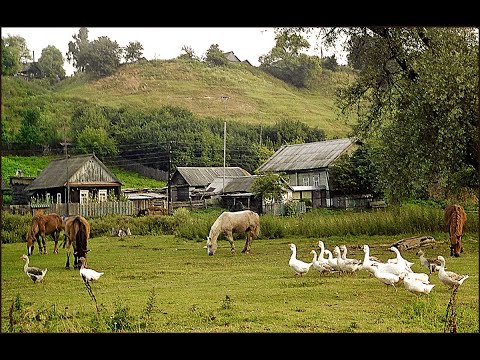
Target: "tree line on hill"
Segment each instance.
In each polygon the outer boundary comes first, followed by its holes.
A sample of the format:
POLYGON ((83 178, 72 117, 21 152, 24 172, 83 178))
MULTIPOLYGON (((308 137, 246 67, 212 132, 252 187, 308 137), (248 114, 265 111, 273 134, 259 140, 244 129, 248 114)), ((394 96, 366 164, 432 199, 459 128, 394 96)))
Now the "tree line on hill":
MULTIPOLYGON (((301 35, 282 30, 277 32, 275 47, 267 54, 259 58, 260 69, 289 84, 301 88, 309 87, 320 76, 322 67, 333 71, 337 70, 338 65, 334 55, 321 59, 317 56, 310 56, 301 52, 310 48, 309 42, 301 35)), ((72 36, 73 40, 68 43, 68 51, 65 55, 68 62, 79 72, 84 72, 99 77, 112 75, 118 69, 121 64, 139 61, 143 58, 143 45, 138 41, 129 42, 127 46, 122 47, 115 41, 106 36, 102 36, 92 41, 88 40, 88 27, 81 27, 78 33, 72 36)), ((25 39, 16 35, 10 35, 2 38, 1 46, 2 60, 2 75, 16 75, 32 58, 25 39)), ((65 78, 64 61, 63 55, 55 46, 49 45, 43 50, 37 62, 31 63, 34 68, 30 73, 32 77, 40 79, 44 78, 54 82, 65 78)), ((190 46, 182 46, 182 52, 177 58, 190 61, 202 61, 212 66, 226 66, 229 62, 224 52, 219 48, 218 44, 212 44, 203 57, 196 55, 190 46)))

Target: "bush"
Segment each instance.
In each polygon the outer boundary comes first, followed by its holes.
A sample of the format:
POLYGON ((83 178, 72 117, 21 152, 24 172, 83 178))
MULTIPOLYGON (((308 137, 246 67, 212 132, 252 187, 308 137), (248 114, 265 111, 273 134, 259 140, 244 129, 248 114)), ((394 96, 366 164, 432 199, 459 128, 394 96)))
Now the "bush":
POLYGON ((2 244, 9 243, 14 243, 26 241, 26 235, 30 228, 32 220, 32 215, 17 215, 2 211, 2 229, 1 234, 2 244))

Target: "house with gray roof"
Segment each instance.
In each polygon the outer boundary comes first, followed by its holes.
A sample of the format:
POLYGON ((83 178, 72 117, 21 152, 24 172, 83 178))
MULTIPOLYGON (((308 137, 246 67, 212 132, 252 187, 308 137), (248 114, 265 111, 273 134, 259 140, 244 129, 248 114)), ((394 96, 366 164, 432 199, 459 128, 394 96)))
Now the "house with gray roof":
POLYGON ((251 174, 239 167, 178 167, 171 178, 170 184, 172 201, 188 201, 194 198, 201 199, 205 197, 205 195, 212 195, 205 192, 207 188, 215 178, 232 177, 237 177, 250 176, 251 174))
POLYGON ((257 169, 257 173, 261 174, 267 172, 284 173, 287 180, 293 191, 292 196, 293 200, 310 200, 313 208, 333 206, 329 176, 329 167, 340 157, 344 154, 351 154, 360 144, 358 140, 349 138, 344 138, 332 140, 300 144, 284 145, 279 149, 264 163, 257 169))
POLYGON ((54 203, 66 203, 68 198, 70 203, 87 203, 91 198, 95 198, 101 201, 106 201, 111 193, 118 199, 121 193, 121 188, 122 184, 114 174, 93 154, 87 155, 72 156, 67 159, 63 158, 57 160, 53 160, 25 189, 31 197, 47 199, 54 203), (67 187, 70 191, 67 197, 67 187))

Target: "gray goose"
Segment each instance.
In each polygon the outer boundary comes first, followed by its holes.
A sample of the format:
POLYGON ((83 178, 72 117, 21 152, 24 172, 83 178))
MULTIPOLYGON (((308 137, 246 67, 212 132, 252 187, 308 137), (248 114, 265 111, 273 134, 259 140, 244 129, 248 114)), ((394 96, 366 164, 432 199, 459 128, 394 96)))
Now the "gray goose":
POLYGON ((419 249, 416 254, 419 255, 419 259, 421 264, 422 265, 428 269, 431 275, 432 272, 439 271, 441 266, 441 262, 438 259, 430 258, 425 257, 423 250, 419 249))
POLYGON ((47 272, 47 269, 42 269, 35 267, 30 267, 29 264, 29 258, 27 255, 23 254, 20 258, 25 261, 24 270, 25 274, 35 283, 39 282, 43 282, 44 277, 47 272))

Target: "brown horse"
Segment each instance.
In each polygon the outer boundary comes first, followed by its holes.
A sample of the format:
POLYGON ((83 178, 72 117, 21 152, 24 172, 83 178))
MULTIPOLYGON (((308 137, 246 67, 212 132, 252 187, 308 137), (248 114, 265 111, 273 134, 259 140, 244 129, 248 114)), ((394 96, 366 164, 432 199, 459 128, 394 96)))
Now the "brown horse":
POLYGON ((31 225, 26 237, 27 243, 27 252, 30 257, 33 253, 35 240, 37 241, 40 254, 47 254, 46 240, 46 236, 49 235, 53 238, 55 243, 54 248, 54 253, 58 254, 58 241, 62 230, 64 230, 62 219, 58 214, 53 213, 46 215, 36 215, 33 217, 31 225))
POLYGON ((467 217, 463 207, 459 205, 455 204, 446 207, 444 215, 444 221, 446 226, 449 233, 450 241, 450 256, 459 257, 461 252, 463 252, 462 237, 464 233, 464 229, 467 217))
POLYGON ((87 249, 87 243, 90 236, 90 223, 82 216, 78 215, 69 217, 65 221, 65 238, 64 247, 66 241, 67 249, 67 258, 65 268, 69 269, 70 265, 69 259, 70 257, 70 245, 73 245, 74 255, 74 269, 80 268, 79 258, 84 257, 86 260, 88 250, 87 249))

